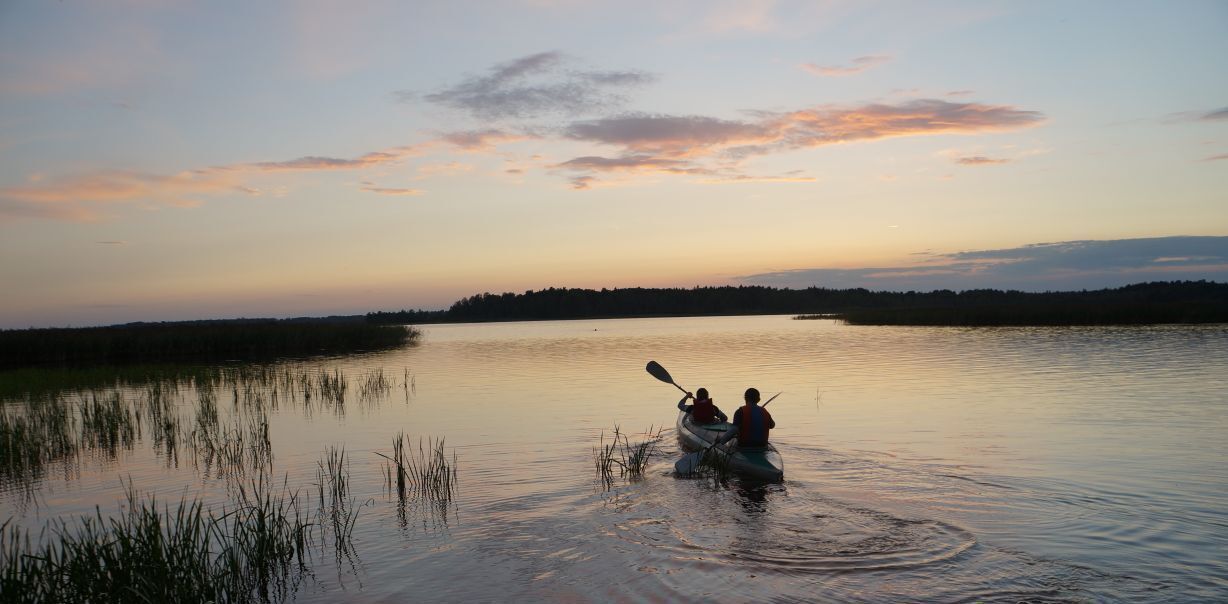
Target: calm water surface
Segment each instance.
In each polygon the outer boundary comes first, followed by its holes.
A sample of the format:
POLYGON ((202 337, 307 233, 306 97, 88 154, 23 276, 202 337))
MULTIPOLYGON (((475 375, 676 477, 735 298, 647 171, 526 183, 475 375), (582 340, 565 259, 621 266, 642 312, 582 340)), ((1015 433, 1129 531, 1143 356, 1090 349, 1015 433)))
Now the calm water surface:
MULTIPOLYGON (((304 406, 284 403, 269 412, 275 475, 309 490, 320 455, 329 444, 346 446, 353 493, 361 506, 354 541, 358 560, 334 569, 325 563, 297 594, 298 601, 684 601, 705 598, 722 601, 1225 601, 1228 593, 1228 326, 990 329, 858 327, 772 316, 617 320, 426 326, 422 344, 398 351, 313 362, 307 365, 356 377, 379 368, 397 382, 388 396, 348 404, 345 413, 304 413, 304 406), (688 390, 706 386, 729 414, 747 386, 782 395, 769 407, 779 424, 771 437, 785 458, 785 483, 772 485, 675 478, 671 466, 681 454, 672 434, 679 392, 643 371, 650 358, 661 363, 688 390), (381 457, 401 429, 412 437, 443 437, 459 461, 459 495, 447 510, 401 505, 385 491, 381 457), (616 424, 635 441, 664 426, 660 450, 645 478, 605 485, 594 475, 593 448, 616 424)), ((177 464, 145 442, 111 459, 86 459, 75 474, 49 476, 38 483, 38 506, 24 504, 15 490, 0 491, 0 515, 37 530, 50 518, 117 508, 127 482, 166 501, 193 495, 219 504, 227 499, 226 481, 205 475, 181 454, 177 464)), ((185 425, 196 407, 190 389, 180 401, 185 425)), ((231 409, 223 392, 218 408, 231 409)))

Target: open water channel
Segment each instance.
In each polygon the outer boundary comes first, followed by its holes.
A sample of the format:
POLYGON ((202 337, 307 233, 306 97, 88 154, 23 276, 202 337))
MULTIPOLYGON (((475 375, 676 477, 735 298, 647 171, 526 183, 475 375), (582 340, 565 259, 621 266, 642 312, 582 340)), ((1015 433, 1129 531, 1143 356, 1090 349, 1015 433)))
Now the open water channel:
MULTIPOLYGON (((347 375, 345 405, 325 408, 283 392, 265 399, 275 481, 311 492, 323 450, 344 445, 356 518, 349 557, 321 555, 293 595, 301 602, 689 601, 986 602, 1132 601, 1228 601, 1228 325, 1101 328, 949 328, 853 327, 830 321, 761 316, 428 325, 419 344, 397 351, 286 364, 295 371, 347 375), (646 361, 657 360, 687 389, 707 387, 720 407, 731 414, 746 386, 781 395, 769 408, 778 424, 771 437, 786 461, 781 485, 675 477, 673 426, 679 392, 645 373, 646 361), (457 466, 457 492, 446 505, 407 503, 386 487, 383 456, 401 430, 412 440, 442 437, 457 466), (595 471, 594 450, 616 425, 635 442, 665 428, 644 478, 602 481, 595 471), (361 382, 376 371, 389 382, 375 392, 359 392, 361 382)), ((185 443, 174 454, 145 427, 131 443, 0 489, 0 517, 36 531, 51 519, 118 510, 129 488, 172 502, 187 496, 221 507, 232 496, 235 477, 208 471, 185 443)), ((213 392, 222 423, 245 412, 252 394, 221 385, 213 392)), ((180 386, 171 397, 185 434, 199 408, 197 388, 180 386)))

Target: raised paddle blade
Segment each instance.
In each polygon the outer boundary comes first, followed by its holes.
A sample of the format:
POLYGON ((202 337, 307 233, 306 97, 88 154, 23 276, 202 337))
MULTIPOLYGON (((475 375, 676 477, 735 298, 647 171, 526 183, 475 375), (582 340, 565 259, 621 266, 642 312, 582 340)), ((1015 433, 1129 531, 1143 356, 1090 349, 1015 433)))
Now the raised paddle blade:
POLYGON ((659 380, 668 383, 676 385, 667 370, 655 361, 648 361, 646 368, 647 372, 649 373, 659 380))

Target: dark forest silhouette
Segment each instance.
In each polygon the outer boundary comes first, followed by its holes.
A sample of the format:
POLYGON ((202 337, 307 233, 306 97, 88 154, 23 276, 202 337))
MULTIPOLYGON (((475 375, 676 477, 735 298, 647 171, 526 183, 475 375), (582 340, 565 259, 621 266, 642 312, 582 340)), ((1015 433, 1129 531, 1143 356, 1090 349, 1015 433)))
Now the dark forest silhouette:
POLYGON ((926 292, 875 292, 865 289, 784 289, 762 286, 738 286, 679 288, 572 289, 552 288, 521 293, 485 293, 463 298, 444 311, 373 312, 367 315, 368 322, 414 324, 421 323, 635 317, 773 314, 829 314, 853 324, 984 325, 1079 325, 1228 322, 1228 284, 1202 281, 1144 283, 1109 289, 1041 293, 980 289, 957 292, 949 290, 926 292))

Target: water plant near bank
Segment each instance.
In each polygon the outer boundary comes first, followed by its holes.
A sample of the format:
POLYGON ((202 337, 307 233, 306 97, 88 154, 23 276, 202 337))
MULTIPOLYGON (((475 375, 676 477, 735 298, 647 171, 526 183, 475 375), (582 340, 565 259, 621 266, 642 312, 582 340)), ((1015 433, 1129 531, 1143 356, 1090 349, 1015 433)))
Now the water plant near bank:
POLYGON ((416 450, 411 446, 405 433, 401 431, 393 440, 391 456, 375 452, 386 460, 384 471, 387 489, 395 492, 401 501, 413 497, 445 509, 456 495, 458 482, 458 461, 454 450, 450 458, 445 454, 445 438, 420 440, 416 450))
POLYGON ((662 429, 651 427, 643 433, 644 439, 633 443, 627 434, 621 432, 620 426, 614 426, 611 440, 606 443, 606 432, 602 431, 598 446, 594 448, 594 461, 598 477, 608 486, 612 484, 614 475, 636 478, 642 477, 652 456, 658 452, 662 429))
POLYGON ((216 515, 197 501, 181 500, 176 506, 162 505, 152 497, 141 497, 130 486, 127 503, 116 516, 104 517, 101 511, 76 523, 61 521, 38 540, 32 540, 29 533, 7 522, 0 526, 0 592, 6 602, 132 602, 134 598, 151 602, 265 602, 285 601, 308 574, 309 548, 315 537, 309 517, 300 510, 297 495, 284 487, 279 492, 256 483, 242 489, 234 506, 216 515))

